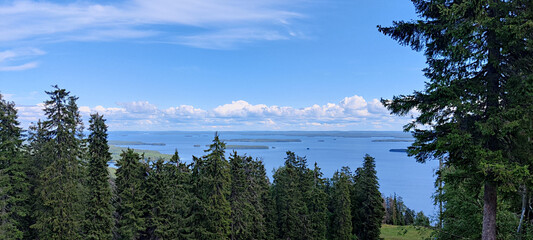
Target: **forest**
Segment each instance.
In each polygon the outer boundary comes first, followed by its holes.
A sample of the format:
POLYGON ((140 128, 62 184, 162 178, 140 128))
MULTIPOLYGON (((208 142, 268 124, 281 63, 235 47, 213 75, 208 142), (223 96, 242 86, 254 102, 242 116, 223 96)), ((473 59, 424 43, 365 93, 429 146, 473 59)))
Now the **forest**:
POLYGON ((28 132, 20 128, 15 103, 0 99, 0 235, 5 239, 301 239, 379 239, 381 224, 430 226, 429 218, 406 207, 399 196, 383 197, 379 191, 374 158, 368 155, 364 156, 364 165, 353 172, 347 167, 343 167, 330 178, 325 178, 316 163, 310 168, 306 159, 290 151, 286 153, 285 164, 276 169, 270 182, 262 161, 251 156, 240 155, 234 150, 226 160, 226 145, 216 133, 212 143, 201 157, 193 156, 192 164, 181 161, 177 149, 170 159, 150 159, 132 149, 122 150, 114 176, 110 176, 108 163, 112 160, 105 119, 101 114, 90 115, 88 132, 84 131, 83 123, 76 102, 78 98, 55 85, 53 91, 46 92, 51 98, 44 103, 45 118, 30 126, 28 132))
MULTIPOLYGON (((26 131, 20 128, 14 103, 0 98, 0 235, 6 239, 336 239, 379 239, 382 223, 430 225, 427 217, 404 206, 398 196, 384 197, 379 191, 374 158, 365 155, 363 167, 353 170, 343 167, 330 178, 324 177, 318 165, 309 165, 306 158, 287 151, 284 165, 276 169, 270 181, 260 160, 234 152, 226 159, 226 144, 216 135, 203 156, 195 156, 190 164, 181 161, 177 150, 170 160, 148 159, 131 149, 122 152, 117 164, 116 178, 110 178, 107 164, 111 159, 104 116, 97 114, 91 115, 86 137, 75 97, 65 90, 55 86, 44 103, 45 118, 35 123, 26 131)), ((440 166, 436 173, 434 201, 439 210, 435 219, 431 239, 533 239, 533 37, 533 0, 411 0, 419 19, 394 21, 391 26, 377 26, 378 31, 399 43, 423 54, 427 65, 423 72, 426 79, 423 89, 380 100, 392 115, 412 117, 403 130, 412 133, 415 140, 406 152, 418 162, 439 161, 440 166)))

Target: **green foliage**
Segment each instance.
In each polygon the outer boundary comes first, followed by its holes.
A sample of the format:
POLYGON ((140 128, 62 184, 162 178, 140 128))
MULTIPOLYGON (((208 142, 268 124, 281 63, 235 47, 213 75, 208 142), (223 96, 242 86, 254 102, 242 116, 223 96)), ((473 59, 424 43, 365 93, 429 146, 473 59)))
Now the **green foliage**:
POLYGON ((230 226, 231 224, 231 207, 228 200, 231 190, 230 181, 231 181, 229 164, 224 155, 225 151, 225 143, 219 140, 218 134, 216 134, 213 142, 208 150, 204 150, 209 153, 201 158, 194 157, 192 178, 193 186, 193 191, 195 198, 193 204, 193 232, 194 238, 201 239, 224 239, 229 237, 231 232, 230 226))
POLYGON ((305 158, 296 156, 294 153, 289 151, 286 158, 285 165, 275 171, 273 178, 273 195, 277 217, 277 226, 278 238, 285 239, 310 239, 313 230, 310 229, 310 216, 307 205, 308 197, 311 191, 313 184, 313 176, 311 172, 307 167, 307 162, 305 158))
POLYGON ((27 175, 29 166, 27 160, 22 151, 22 131, 17 120, 17 111, 14 103, 5 101, 0 93, 0 236, 7 239, 22 239, 24 235, 24 231, 29 228, 28 217, 31 211, 29 203, 30 197, 30 189, 29 180, 27 175))
POLYGON ((81 121, 76 104, 77 98, 69 96, 69 92, 56 87, 55 91, 48 92, 52 99, 45 102, 46 120, 38 122, 30 127, 28 145, 24 147, 13 104, 0 100, 0 236, 10 239, 228 239, 354 239, 353 226, 361 226, 353 223, 353 214, 363 214, 366 218, 359 223, 364 226, 362 239, 373 239, 374 214, 380 211, 373 203, 381 204, 373 158, 366 156, 364 165, 353 178, 348 167, 336 173, 331 181, 326 181, 316 162, 313 169, 308 168, 306 159, 288 151, 284 166, 275 171, 273 184, 271 185, 262 161, 232 152, 229 163, 225 158, 226 145, 216 135, 205 156, 199 158, 194 156, 192 166, 181 162, 178 152, 167 159, 160 158, 155 161, 128 148, 120 154, 116 170, 106 164, 112 159, 107 138, 107 128, 103 116, 97 114, 91 115, 88 139, 83 139, 81 121))
MULTIPOLYGON (((385 211, 383 207, 383 200, 379 191, 379 185, 377 175, 375 168, 375 159, 367 154, 364 159, 363 168, 356 171, 355 182, 353 186, 353 191, 352 198, 354 202, 351 207, 353 212, 353 233, 360 239, 379 239, 381 225, 385 211)), ((404 223, 404 218, 397 214, 397 218, 404 223)))
POLYGON ((45 160, 42 164, 42 171, 38 172, 37 187, 35 191, 38 201, 38 211, 34 212, 36 222, 32 226, 38 233, 40 239, 76 239, 81 237, 85 210, 83 201, 84 187, 81 183, 84 176, 81 162, 82 152, 82 125, 76 103, 77 98, 72 96, 65 90, 55 86, 55 90, 47 93, 51 99, 45 102, 45 114, 47 118, 42 124, 42 130, 46 135, 44 144, 38 153, 40 159, 45 160))
POLYGON ((350 179, 351 175, 349 168, 346 167, 345 166, 341 172, 336 171, 332 179, 331 202, 331 207, 332 211, 330 235, 330 239, 347 240, 352 239, 352 217, 351 212, 350 189, 353 184, 350 179))
POLYGON ((102 115, 94 114, 89 121, 90 124, 89 129, 91 132, 88 139, 88 158, 88 172, 87 181, 88 195, 87 210, 85 218, 85 239, 112 239, 113 220, 112 216, 113 210, 111 199, 112 199, 112 194, 107 162, 111 160, 111 156, 107 142, 107 127, 102 115))
MULTIPOLYGON (((434 232, 432 229, 424 227, 412 226, 397 226, 384 224, 381 228, 380 238, 386 240, 421 240, 432 239, 431 237, 434 232)), ((459 239, 461 238, 456 238, 459 239)))
POLYGON ((328 220, 328 202, 329 198, 326 192, 326 187, 321 170, 315 161, 314 168, 312 171, 313 179, 313 184, 308 202, 308 208, 310 212, 310 227, 312 230, 311 239, 326 239, 327 234, 328 220))
POLYGON ((240 156, 235 151, 230 158, 231 188, 231 192, 229 200, 231 204, 231 214, 232 218, 231 227, 231 239, 272 239, 272 227, 269 223, 270 215, 265 212, 272 210, 268 180, 262 162, 246 156, 240 156))
MULTIPOLYGON (((428 65, 424 71, 428 80, 425 89, 406 96, 402 95, 381 102, 393 113, 399 115, 408 115, 410 110, 417 109, 420 113, 413 123, 406 125, 405 130, 413 130, 416 142, 409 149, 409 153, 415 156, 421 163, 433 158, 446 158, 445 166, 455 168, 455 177, 482 183, 484 198, 484 216, 483 238, 492 239, 496 237, 496 216, 499 191, 506 192, 515 192, 519 184, 532 181, 530 172, 532 145, 530 139, 533 127, 531 123, 533 106, 533 47, 532 1, 514 0, 507 1, 495 0, 469 1, 435 1, 417 0, 413 2, 421 20, 407 22, 403 21, 395 22, 392 27, 379 27, 380 31, 396 40, 401 44, 410 46, 417 51, 424 50, 428 65)), ((473 190, 469 196, 481 190, 465 189, 468 191, 473 190)), ((448 202, 446 210, 454 208, 448 202)), ((449 181, 444 184, 452 185, 454 181, 449 181)), ((461 186, 449 186, 457 189, 461 186)))
POLYGON ((417 213, 415 218, 414 221, 413 225, 418 226, 426 227, 430 227, 430 221, 428 217, 424 215, 425 214, 421 211, 417 213))
MULTIPOLYGON (((158 151, 154 150, 150 150, 136 149, 137 148, 133 149, 132 150, 142 156, 146 159, 158 159, 162 158, 163 159, 168 160, 173 156, 168 154, 163 154, 158 151)), ((109 148, 109 153, 110 151, 112 157, 112 161, 116 162, 121 158, 120 155, 123 151, 125 151, 130 148, 124 147, 119 147, 114 145, 110 145, 109 148)))
POLYGON ((143 208, 145 205, 145 195, 146 193, 142 186, 145 179, 145 169, 143 165, 140 161, 141 157, 131 149, 129 149, 121 154, 122 159, 120 159, 117 163, 118 168, 116 174, 116 191, 117 197, 116 201, 117 221, 117 239, 131 240, 134 239, 140 239, 141 231, 145 230, 145 221, 143 217, 143 208))

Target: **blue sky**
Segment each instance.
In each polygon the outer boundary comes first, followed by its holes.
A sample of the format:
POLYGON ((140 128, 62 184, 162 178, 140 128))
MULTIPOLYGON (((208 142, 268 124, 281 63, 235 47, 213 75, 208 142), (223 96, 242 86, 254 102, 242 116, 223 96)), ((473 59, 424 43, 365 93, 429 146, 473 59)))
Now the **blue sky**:
POLYGON ((408 20, 417 18, 410 0, 377 0, 373 1, 347 0, 224 0, 173 0, 71 1, 0 1, 0 91, 7 99, 16 102, 24 127, 41 117, 42 102, 48 97, 43 93, 56 84, 79 97, 80 110, 85 119, 95 111, 105 115, 111 130, 399 130, 410 118, 390 116, 377 100, 411 92, 422 88, 425 80, 421 71, 425 65, 423 55, 400 45, 377 31, 376 25, 390 25, 393 20, 408 20))

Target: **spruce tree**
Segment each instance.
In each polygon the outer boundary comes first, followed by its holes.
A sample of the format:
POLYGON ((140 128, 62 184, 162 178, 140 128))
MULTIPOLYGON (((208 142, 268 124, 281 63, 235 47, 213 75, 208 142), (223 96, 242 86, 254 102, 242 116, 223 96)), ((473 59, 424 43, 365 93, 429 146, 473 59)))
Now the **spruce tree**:
POLYGON ((254 163, 253 172, 254 180, 257 184, 256 188, 254 191, 257 195, 259 203, 255 204, 256 208, 261 208, 256 211, 262 214, 261 219, 253 220, 260 223, 264 220, 264 224, 254 224, 253 232, 257 232, 261 236, 265 236, 257 239, 275 239, 275 236, 277 236, 276 217, 275 207, 273 198, 272 193, 272 189, 271 184, 268 177, 266 173, 265 167, 261 160, 256 160, 252 163, 254 163))
POLYGON ((76 103, 77 98, 69 95, 68 91, 54 86, 55 90, 47 93, 51 99, 45 102, 45 115, 47 119, 42 123, 43 129, 48 137, 45 148, 40 151, 40 158, 44 159, 43 168, 38 177, 36 193, 39 205, 34 213, 37 221, 32 226, 38 233, 39 239, 76 239, 81 237, 85 210, 83 198, 84 191, 82 181, 84 172, 81 163, 82 151, 80 147, 82 141, 81 137, 83 128, 76 103))
POLYGON ((208 150, 205 150, 208 154, 200 158, 193 157, 194 163, 192 179, 195 196, 193 204, 193 225, 194 238, 201 239, 225 239, 229 237, 231 232, 231 207, 228 200, 231 190, 231 182, 229 164, 225 157, 225 143, 220 140, 217 132, 213 141, 208 150))
POLYGON ((249 239, 258 234, 251 231, 253 226, 255 224, 253 220, 256 213, 253 205, 254 203, 251 188, 248 176, 250 176, 251 171, 247 157, 240 156, 234 151, 230 157, 231 193, 229 199, 231 207, 231 239, 249 239))
POLYGON ((113 221, 112 193, 111 189, 108 168, 108 163, 111 159, 107 138, 107 128, 104 117, 98 114, 93 114, 88 122, 90 123, 89 130, 90 132, 88 140, 88 168, 87 185, 88 197, 85 228, 85 237, 88 239, 112 239, 113 221))
POLYGON ((170 175, 168 184, 167 186, 171 189, 166 189, 172 193, 171 202, 173 211, 170 217, 170 225, 169 236, 174 239, 192 239, 191 234, 191 230, 192 220, 190 211, 192 202, 193 202, 191 180, 191 173, 189 165, 181 161, 177 149, 171 158, 167 166, 169 167, 170 175))
POLYGON ((325 191, 325 187, 326 188, 324 179, 322 177, 323 175, 317 163, 315 162, 313 171, 311 172, 313 177, 313 184, 310 195, 309 200, 308 208, 310 213, 310 222, 311 224, 310 229, 312 229, 311 239, 321 240, 326 239, 327 230, 328 222, 328 196, 325 191))
POLYGON ((27 175, 29 166, 27 160, 22 151, 22 130, 19 126, 17 111, 13 102, 9 102, 3 99, 0 93, 0 237, 7 239, 22 239, 29 228, 29 221, 28 217, 31 211, 29 202, 30 198, 30 191, 29 180, 27 175))
POLYGON ((529 181, 531 177, 527 168, 532 160, 513 150, 526 145, 527 152, 531 152, 531 143, 519 139, 527 139, 532 127, 531 114, 533 107, 533 48, 532 1, 514 0, 449 1, 433 0, 412 0, 421 20, 394 22, 393 27, 379 27, 380 31, 398 41, 403 45, 409 45, 415 50, 424 50, 428 65, 424 71, 429 80, 425 89, 406 96, 402 95, 382 102, 395 114, 405 115, 415 108, 421 113, 413 123, 406 125, 405 130, 413 130, 416 141, 408 151, 421 163, 433 158, 446 157, 445 165, 453 167, 457 170, 452 178, 471 178, 483 183, 483 229, 482 240, 492 240, 497 238, 496 219, 498 191, 513 191, 517 184, 529 181))
MULTIPOLYGON (((352 185, 350 178, 350 173, 348 168, 344 167, 342 172, 336 171, 332 179, 331 204, 331 210, 332 210, 330 235, 331 239, 340 240, 347 240, 352 239, 352 219, 351 212, 350 189, 352 185)), ((359 239, 365 239, 364 237, 359 239)))
POLYGON ((308 208, 309 198, 313 181, 312 175, 308 179, 310 171, 306 165, 306 159, 295 155, 295 153, 288 151, 284 166, 276 170, 273 177, 273 194, 275 205, 275 209, 277 214, 278 238, 285 239, 310 239, 313 231, 310 227, 310 217, 308 208), (310 182, 306 181, 310 178, 310 182))
MULTIPOLYGON (((368 239, 370 240, 379 239, 382 220, 384 215, 383 200, 379 191, 379 185, 375 168, 375 160, 367 154, 364 159, 363 167, 356 172, 354 188, 355 196, 352 200, 356 201, 352 204, 352 209, 354 214, 353 223, 353 233, 360 239, 368 239)), ((403 215, 399 214, 399 216, 396 211, 393 211, 393 219, 396 218, 403 223, 403 215)))
POLYGON ((131 149, 121 152, 121 159, 117 163, 118 168, 116 174, 116 188, 117 200, 116 204, 117 218, 117 239, 129 240, 140 239, 142 231, 146 230, 145 221, 143 217, 145 202, 144 203, 145 192, 142 185, 145 180, 145 170, 143 165, 141 162, 141 157, 131 149))

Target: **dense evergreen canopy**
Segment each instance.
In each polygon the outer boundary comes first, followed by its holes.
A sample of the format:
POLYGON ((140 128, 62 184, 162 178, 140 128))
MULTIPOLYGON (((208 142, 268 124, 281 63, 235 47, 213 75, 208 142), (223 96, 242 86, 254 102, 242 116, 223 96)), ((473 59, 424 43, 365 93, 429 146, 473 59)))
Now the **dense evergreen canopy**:
POLYGON ((259 159, 233 152, 227 161, 225 144, 217 134, 203 157, 194 157, 190 164, 181 161, 177 149, 171 158, 152 160, 130 149, 122 152, 118 161, 113 162, 109 150, 107 128, 104 117, 93 113, 89 120, 89 133, 86 139, 82 132, 83 126, 74 97, 66 90, 55 87, 48 93, 51 99, 45 102, 45 119, 32 125, 25 143, 13 103, 0 99, 0 233, 9 239, 243 239, 352 239, 356 237, 372 239, 379 234, 379 228, 383 214, 373 158, 366 156, 363 166, 354 177, 346 166, 331 179, 325 179, 316 162, 313 169, 308 167, 307 159, 289 151, 284 165, 274 171, 272 183, 268 178, 263 162, 259 159), (355 218, 356 214, 365 214, 366 218, 355 218), (117 167, 116 172, 108 166, 117 167))

